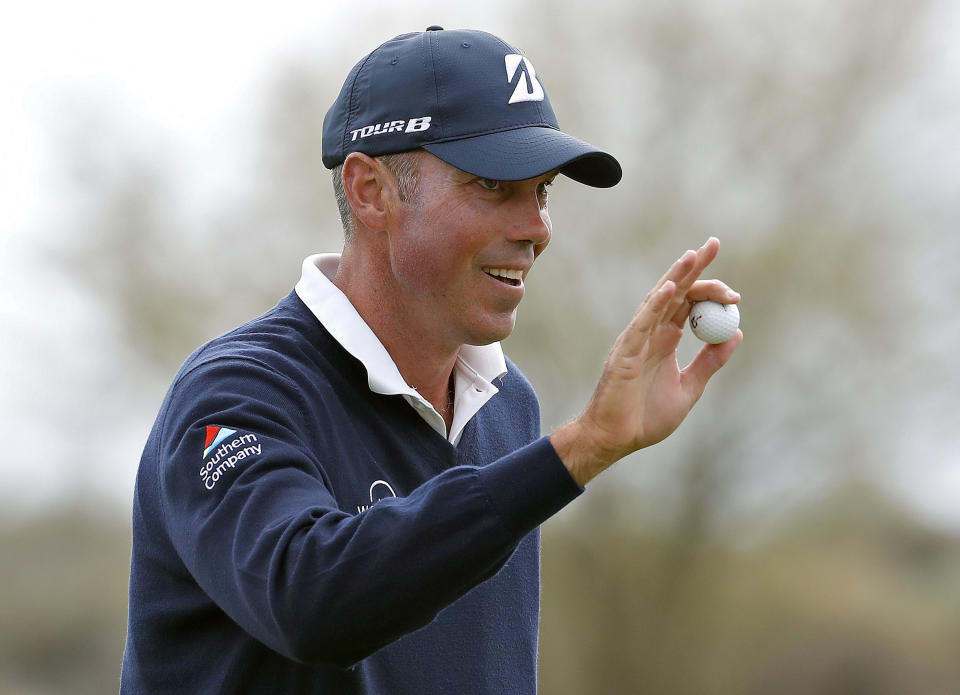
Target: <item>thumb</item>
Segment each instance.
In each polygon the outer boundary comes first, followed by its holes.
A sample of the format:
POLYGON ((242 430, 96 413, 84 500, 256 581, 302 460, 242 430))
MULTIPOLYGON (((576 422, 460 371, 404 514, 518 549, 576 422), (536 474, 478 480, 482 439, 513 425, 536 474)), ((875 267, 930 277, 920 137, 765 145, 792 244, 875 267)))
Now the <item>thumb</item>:
POLYGON ((710 378, 722 367, 726 364, 743 340, 743 331, 737 330, 733 337, 721 344, 705 344, 692 361, 682 372, 685 390, 696 400, 701 396, 710 378))

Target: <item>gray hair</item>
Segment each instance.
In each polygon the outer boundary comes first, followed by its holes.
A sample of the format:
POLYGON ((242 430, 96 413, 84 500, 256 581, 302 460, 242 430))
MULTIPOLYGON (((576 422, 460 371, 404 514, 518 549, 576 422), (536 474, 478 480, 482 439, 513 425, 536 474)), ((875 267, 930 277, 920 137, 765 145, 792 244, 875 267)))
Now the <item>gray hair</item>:
MULTIPOLYGON (((419 201, 421 192, 418 163, 418 150, 413 151, 384 155, 375 158, 386 166, 397 178, 399 198, 402 202, 415 204, 419 201)), ((344 234, 345 240, 350 241, 353 237, 356 231, 353 211, 348 200, 344 189, 342 171, 344 165, 340 164, 331 171, 334 192, 344 234)))

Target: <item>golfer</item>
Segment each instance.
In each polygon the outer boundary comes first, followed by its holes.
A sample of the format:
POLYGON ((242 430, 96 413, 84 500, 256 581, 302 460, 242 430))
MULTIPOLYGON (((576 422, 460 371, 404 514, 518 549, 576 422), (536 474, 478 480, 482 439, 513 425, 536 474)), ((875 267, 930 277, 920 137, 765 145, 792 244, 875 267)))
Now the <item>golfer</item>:
MULTIPOLYGON (((323 122, 323 163, 331 169, 345 237, 341 253, 307 257, 295 288, 270 311, 195 351, 175 376, 142 454, 135 490, 128 632, 120 692, 132 694, 535 694, 539 604, 539 525, 583 493, 590 480, 621 457, 662 440, 677 427, 743 338, 740 333, 721 345, 708 345, 681 371, 676 352, 690 302, 705 299, 731 304, 740 297, 723 283, 699 278, 719 250, 716 238, 682 255, 654 285, 613 347, 592 398, 578 417, 542 437, 537 396, 521 372, 503 353, 499 342, 510 335, 532 266, 551 240, 548 192, 557 175, 599 188, 616 185, 622 173, 615 157, 560 131, 540 73, 521 51, 487 32, 434 28, 390 39, 355 65, 323 122)), ((603 243, 601 230, 579 230, 603 243)))

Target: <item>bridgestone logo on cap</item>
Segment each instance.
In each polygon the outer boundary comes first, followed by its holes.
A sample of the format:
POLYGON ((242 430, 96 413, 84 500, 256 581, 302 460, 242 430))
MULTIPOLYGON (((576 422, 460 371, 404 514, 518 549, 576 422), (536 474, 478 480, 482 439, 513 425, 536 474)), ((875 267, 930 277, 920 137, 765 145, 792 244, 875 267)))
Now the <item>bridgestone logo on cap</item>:
POLYGON ((424 131, 430 128, 431 122, 431 116, 424 116, 407 120, 398 120, 370 125, 350 131, 352 136, 351 141, 355 141, 359 138, 365 138, 376 135, 380 135, 397 132, 410 133, 424 131))

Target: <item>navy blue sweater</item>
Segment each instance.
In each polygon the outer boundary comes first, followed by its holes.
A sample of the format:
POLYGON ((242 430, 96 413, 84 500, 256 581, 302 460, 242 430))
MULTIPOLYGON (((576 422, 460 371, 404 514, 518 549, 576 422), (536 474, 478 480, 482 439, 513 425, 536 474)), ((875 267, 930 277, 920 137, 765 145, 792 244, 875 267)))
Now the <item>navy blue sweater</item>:
POLYGON ((384 693, 535 693, 539 600, 539 524, 581 493, 546 438, 539 439, 539 407, 531 386, 511 362, 498 392, 468 424, 457 447, 432 430, 401 397, 377 395, 368 389, 365 368, 331 337, 293 292, 267 314, 202 347, 185 362, 167 394, 141 459, 135 490, 128 632, 120 693, 384 693))

